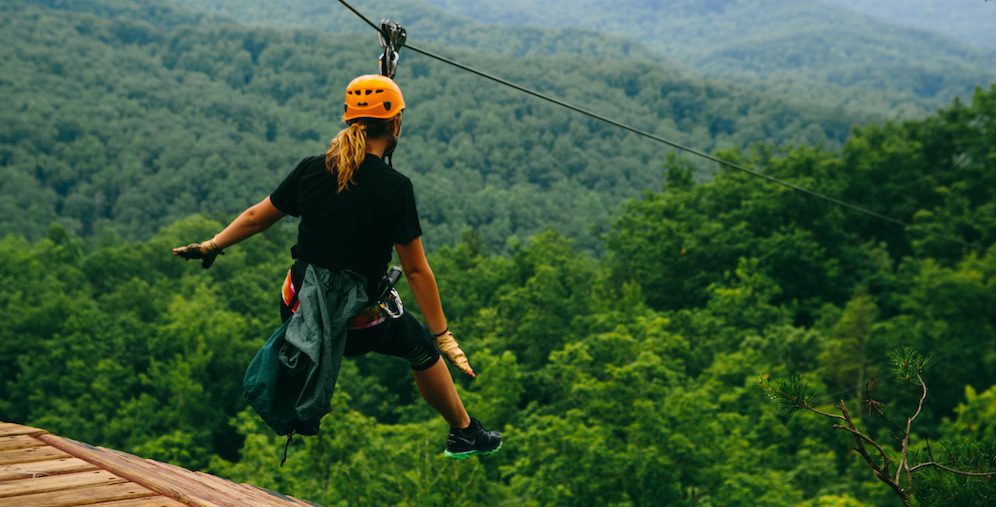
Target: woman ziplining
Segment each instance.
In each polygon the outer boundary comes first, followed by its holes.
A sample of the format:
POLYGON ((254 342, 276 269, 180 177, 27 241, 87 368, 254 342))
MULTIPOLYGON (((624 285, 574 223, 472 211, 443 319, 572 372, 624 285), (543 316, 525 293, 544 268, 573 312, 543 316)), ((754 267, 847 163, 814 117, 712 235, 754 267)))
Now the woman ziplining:
MULTIPOLYGON (((405 359, 410 365, 420 394, 450 424, 444 455, 461 460, 476 454, 493 454, 502 447, 501 434, 486 429, 466 412, 440 351, 468 377, 477 377, 447 325, 434 276, 422 248, 420 223, 411 180, 382 161, 393 153, 400 135, 405 104, 401 90, 391 78, 381 75, 365 75, 353 79, 346 88, 344 120, 347 126, 337 134, 324 155, 304 158, 269 196, 246 210, 210 240, 173 249, 173 254, 186 259, 200 259, 207 269, 224 249, 267 229, 286 215, 301 217, 296 245, 291 249, 295 259, 281 290, 281 313, 284 323, 266 345, 278 338, 298 346, 304 355, 290 359, 286 350, 274 351, 284 366, 301 363, 331 380, 331 385, 315 386, 328 379, 300 380, 305 387, 325 393, 307 401, 305 393, 295 400, 268 400, 298 414, 314 408, 314 433, 321 414, 326 413, 341 356, 358 356, 372 351, 405 359), (409 284, 428 327, 403 310, 395 292, 388 302, 380 301, 378 295, 394 292, 383 281, 394 246, 409 284)), ((268 423, 277 428, 253 399, 263 387, 248 387, 246 395, 268 423)), ((285 382, 288 373, 274 374, 272 383, 285 382)), ((247 385, 261 356, 262 350, 247 373, 247 385)), ((315 434, 294 428, 282 433, 315 434)))

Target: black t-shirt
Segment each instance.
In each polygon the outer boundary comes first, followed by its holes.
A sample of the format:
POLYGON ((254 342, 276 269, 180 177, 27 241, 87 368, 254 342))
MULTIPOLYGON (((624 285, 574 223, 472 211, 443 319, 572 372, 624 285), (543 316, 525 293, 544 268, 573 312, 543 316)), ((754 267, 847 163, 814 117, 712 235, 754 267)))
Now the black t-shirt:
MULTIPOLYGON (((366 276, 369 280, 368 291, 374 291, 391 258, 391 249, 395 243, 406 244, 422 234, 411 180, 387 165, 378 157, 368 154, 363 162, 354 173, 353 181, 345 191, 337 192, 337 178, 325 169, 324 155, 305 158, 279 185, 270 196, 272 203, 285 214, 301 217, 296 252, 300 260, 333 270, 350 269, 366 276)), ((371 292, 370 297, 377 297, 371 292)))

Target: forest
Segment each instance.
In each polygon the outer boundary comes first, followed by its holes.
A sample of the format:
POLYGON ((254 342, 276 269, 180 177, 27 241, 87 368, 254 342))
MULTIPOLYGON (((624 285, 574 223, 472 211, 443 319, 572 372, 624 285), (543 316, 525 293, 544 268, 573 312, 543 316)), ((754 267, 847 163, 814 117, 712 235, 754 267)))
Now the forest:
MULTIPOLYGON (((0 112, 3 126, 0 159, 11 176, 0 181, 0 209, 9 219, 0 224, 0 231, 40 237, 52 221, 84 236, 109 227, 128 237, 148 237, 161 227, 196 211, 226 218, 268 193, 302 157, 323 152, 338 127, 338 107, 328 107, 331 90, 339 90, 376 55, 376 38, 358 47, 351 36, 245 28, 162 5, 88 0, 81 2, 5 2, 1 34, 5 78, 0 87, 14 106, 0 112)), ((404 151, 397 158, 419 188, 424 220, 435 225, 436 244, 453 244, 467 228, 476 228, 490 247, 503 247, 508 236, 536 234, 552 224, 590 250, 597 247, 595 236, 619 201, 660 185, 662 158, 658 147, 605 125, 523 97, 504 87, 480 85, 473 76, 412 58, 401 75, 410 103, 404 151)), ((841 144, 854 124, 869 118, 820 107, 801 109, 776 99, 720 83, 715 84, 643 62, 615 64, 561 56, 529 57, 511 63, 495 56, 473 55, 473 60, 512 79, 622 117, 636 126, 705 149, 748 146, 763 139, 773 144, 841 144)))
MULTIPOLYGON (((759 375, 805 375, 826 406, 841 398, 860 406, 864 394, 857 379, 880 378, 875 395, 898 414, 911 409, 917 393, 889 381, 886 357, 892 348, 904 344, 936 358, 928 401, 915 429, 917 453, 929 442, 947 465, 982 471, 994 465, 996 257, 996 200, 993 195, 996 87, 924 120, 868 127, 856 133, 839 152, 802 147, 779 156, 730 153, 730 157, 760 157, 767 171, 916 221, 917 229, 903 233, 728 171, 697 185, 685 161, 672 160, 664 188, 628 202, 605 238, 606 256, 596 259, 553 231, 513 244, 508 256, 489 253, 475 234, 431 254, 451 322, 480 376, 460 389, 471 411, 504 431, 509 445, 493 459, 454 465, 439 456, 445 425, 420 402, 402 363, 380 356, 347 361, 322 436, 293 444, 286 469, 278 468, 281 443, 246 406, 240 395, 240 376, 255 349, 279 320, 274 303, 291 236, 279 230, 232 249, 209 271, 179 262, 168 254, 169 247, 212 234, 223 224, 194 215, 172 224, 147 241, 127 241, 111 234, 79 238, 56 224, 40 242, 9 235, 0 245, 2 301, 0 414, 76 438, 283 491, 329 505, 383 501, 396 504, 457 504, 886 505, 896 502, 849 450, 848 440, 806 413, 785 418, 756 385, 759 375), (966 251, 925 234, 942 230, 970 240, 981 250, 966 251)), ((915 476, 914 491, 923 505, 986 505, 996 492, 991 480, 956 477, 925 469, 915 476)), ((861 416, 869 431, 888 441, 888 424, 861 416)))
MULTIPOLYGON (((457 385, 470 412, 505 435, 502 453, 459 463, 442 458, 447 424, 420 400, 405 362, 375 354, 346 360, 320 436, 293 440, 285 467, 278 466, 284 444, 245 403, 240 384, 248 361, 280 321, 276 303, 295 233, 291 220, 225 252, 209 271, 171 256, 169 248, 210 237, 245 206, 266 195, 302 156, 321 151, 338 123, 326 105, 356 70, 370 67, 371 48, 343 35, 242 26, 191 10, 148 1, 6 2, 1 7, 2 90, 13 106, 0 110, 0 285, 0 419, 36 426, 61 435, 261 486, 326 505, 487 505, 870 506, 903 504, 854 451, 855 439, 812 411, 788 412, 761 387, 786 378, 806 387, 812 407, 831 412, 842 402, 865 434, 882 444, 887 459, 898 462, 897 426, 918 408, 919 388, 896 380, 889 362, 903 346, 932 359, 922 373, 928 392, 910 436, 911 464, 933 461, 963 471, 992 472, 996 464, 996 86, 990 82, 924 117, 891 120, 796 104, 636 60, 595 64, 584 55, 527 55, 515 60, 481 52, 456 52, 517 80, 618 114, 732 161, 911 224, 901 228, 733 170, 713 168, 413 57, 403 63, 405 91, 413 109, 395 162, 415 183, 431 263, 450 323, 479 377, 457 385)), ((913 472, 909 488, 915 505, 991 505, 996 495, 992 478, 969 477, 928 467, 913 472)), ((417 313, 410 291, 401 285, 407 307, 417 313)))

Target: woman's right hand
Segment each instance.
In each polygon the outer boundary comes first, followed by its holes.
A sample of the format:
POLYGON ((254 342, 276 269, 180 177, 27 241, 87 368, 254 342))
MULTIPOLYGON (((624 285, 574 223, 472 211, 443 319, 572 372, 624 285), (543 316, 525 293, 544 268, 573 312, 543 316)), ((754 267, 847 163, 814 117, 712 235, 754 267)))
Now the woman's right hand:
POLYGON ((187 260, 194 259, 201 259, 203 268, 207 269, 211 266, 218 255, 224 254, 223 249, 233 245, 253 235, 265 230, 286 215, 272 203, 270 197, 266 197, 261 201, 245 210, 222 231, 209 240, 201 243, 192 243, 188 245, 172 249, 173 254, 187 260))
POLYGON ((217 256, 224 253, 215 243, 213 239, 199 243, 192 243, 188 245, 171 249, 174 256, 178 256, 186 260, 197 259, 202 259, 202 268, 207 269, 212 265, 217 256))

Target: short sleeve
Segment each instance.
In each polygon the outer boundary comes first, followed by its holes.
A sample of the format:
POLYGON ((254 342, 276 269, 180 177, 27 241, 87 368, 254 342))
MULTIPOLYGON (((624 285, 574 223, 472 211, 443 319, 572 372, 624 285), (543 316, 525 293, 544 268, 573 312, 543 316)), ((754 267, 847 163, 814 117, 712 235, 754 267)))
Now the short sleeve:
POLYGON ((388 217, 390 238, 394 244, 406 244, 422 235, 418 213, 415 200, 414 190, 410 180, 406 180, 398 189, 392 201, 392 207, 393 213, 388 217))
POLYGON ((273 205, 285 214, 297 217, 300 216, 300 212, 298 200, 298 182, 306 162, 309 159, 304 159, 292 170, 270 195, 270 199, 273 205))

